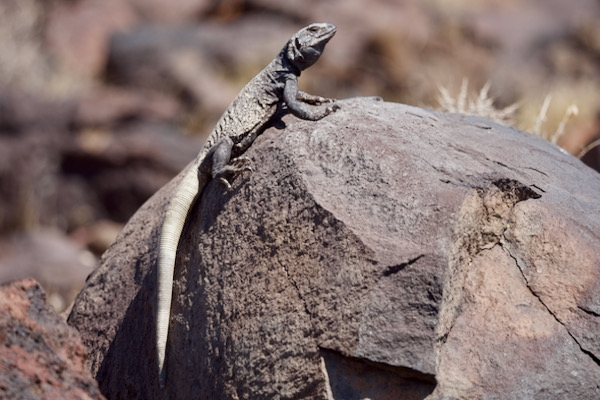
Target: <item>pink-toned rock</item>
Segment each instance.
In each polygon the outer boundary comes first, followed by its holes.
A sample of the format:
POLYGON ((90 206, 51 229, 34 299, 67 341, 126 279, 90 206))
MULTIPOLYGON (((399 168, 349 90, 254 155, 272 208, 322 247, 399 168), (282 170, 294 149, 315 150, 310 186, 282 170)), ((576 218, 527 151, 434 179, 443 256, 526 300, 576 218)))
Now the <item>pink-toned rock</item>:
POLYGON ((30 96, 18 91, 5 91, 0 93, 0 232, 4 233, 42 224, 56 224, 57 203, 56 198, 56 188, 58 164, 61 160, 58 156, 69 141, 68 125, 72 115, 72 107, 64 103, 52 103, 44 101, 42 97, 30 96))
POLYGON ((13 400, 30 399, 104 399, 99 390, 97 384, 84 364, 85 349, 77 332, 66 324, 45 302, 45 294, 39 284, 31 278, 0 286, 0 398, 13 400))
POLYGON ((103 87, 89 92, 82 96, 77 102, 75 122, 83 126, 105 126, 115 125, 123 121, 137 119, 147 121, 156 121, 173 120, 178 110, 178 104, 171 98, 155 92, 149 92, 126 90, 114 87, 103 87))
POLYGON ((198 20, 207 11, 215 6, 214 2, 207 0, 178 0, 166 2, 161 0, 126 0, 141 16, 144 20, 153 21, 158 21, 172 23, 191 21, 198 20))
POLYGON ((83 213, 88 212, 95 217, 109 216, 112 220, 125 222, 135 210, 193 158, 203 144, 203 139, 195 137, 184 137, 170 124, 137 123, 133 122, 115 129, 99 129, 89 128, 81 130, 62 155, 61 166, 65 179, 62 190, 59 194, 59 203, 68 211, 69 221, 74 220, 72 225, 81 226, 77 221, 77 211, 82 209, 83 213))
POLYGON ((59 313, 71 304, 75 296, 82 287, 86 278, 96 265, 97 261, 96 257, 90 252, 58 230, 47 228, 39 228, 30 232, 12 235, 0 245, 0 284, 30 277, 41 283, 48 294, 50 302, 59 313))
POLYGON ((211 181, 187 221, 178 252, 167 357, 167 389, 158 389, 155 353, 156 262, 159 231, 165 206, 179 178, 167 185, 139 210, 104 256, 75 303, 68 322, 79 330, 91 350, 90 366, 107 397, 124 397, 123 379, 129 382, 128 398, 192 398, 241 399, 281 397, 299 399, 478 399, 599 398, 600 392, 600 177, 578 160, 541 139, 479 118, 433 112, 413 107, 364 99, 343 100, 340 110, 317 123, 285 117, 286 129, 269 128, 247 152, 256 170, 236 179, 230 191, 211 181))
POLYGON ((94 78, 104 70, 108 55, 109 42, 111 35, 132 26, 138 19, 127 3, 119 0, 84 0, 73 2, 55 2, 48 15, 46 38, 48 44, 58 64, 74 75, 86 79, 94 78))
POLYGON ((146 199, 167 182, 193 158, 202 144, 202 138, 185 136, 169 122, 177 112, 176 106, 169 98, 159 95, 105 88, 95 90, 80 98, 78 102, 52 102, 13 90, 0 93, 0 234, 12 233, 41 226, 56 226, 69 231, 90 223, 100 217, 125 222, 146 199))

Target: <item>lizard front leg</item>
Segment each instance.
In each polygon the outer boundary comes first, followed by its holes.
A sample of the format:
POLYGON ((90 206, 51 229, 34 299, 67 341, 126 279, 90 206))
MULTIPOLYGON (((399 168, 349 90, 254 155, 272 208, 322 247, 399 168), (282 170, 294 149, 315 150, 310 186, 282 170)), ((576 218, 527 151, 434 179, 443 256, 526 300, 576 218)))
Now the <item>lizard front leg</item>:
POLYGON ((313 105, 320 105, 324 103, 331 103, 335 102, 335 99, 325 98, 320 96, 312 95, 303 91, 299 90, 298 91, 296 97, 299 100, 305 103, 313 105))
POLYGON ((315 121, 321 119, 340 108, 334 101, 330 104, 325 106, 310 106, 308 102, 304 102, 301 98, 316 99, 318 96, 309 95, 304 92, 299 91, 297 81, 296 79, 288 79, 285 84, 284 91, 284 100, 292 114, 302 119, 315 121))

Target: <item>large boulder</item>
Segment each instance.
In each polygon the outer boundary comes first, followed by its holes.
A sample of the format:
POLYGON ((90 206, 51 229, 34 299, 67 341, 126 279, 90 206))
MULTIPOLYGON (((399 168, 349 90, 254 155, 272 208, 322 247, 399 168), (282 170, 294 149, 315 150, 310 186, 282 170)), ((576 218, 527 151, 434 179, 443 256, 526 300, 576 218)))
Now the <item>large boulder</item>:
POLYGON ((32 279, 25 279, 0 286, 0 398, 16 400, 58 399, 73 400, 104 399, 99 390, 97 384, 84 364, 85 349, 76 331, 71 327, 45 303, 45 294, 39 283, 32 279))
POLYGON ((162 189, 137 212, 105 255, 75 302, 68 322, 79 330, 91 353, 89 362, 104 394, 111 399, 203 398, 220 399, 292 398, 351 399, 467 399, 600 398, 600 175, 555 146, 526 133, 478 118, 442 113, 368 99, 343 100, 339 111, 318 122, 304 121, 289 116, 259 137, 247 153, 256 169, 235 179, 231 191, 211 181, 189 216, 178 253, 167 356, 167 386, 162 392, 158 387, 155 352, 156 266, 159 231, 167 202, 182 174, 162 189))

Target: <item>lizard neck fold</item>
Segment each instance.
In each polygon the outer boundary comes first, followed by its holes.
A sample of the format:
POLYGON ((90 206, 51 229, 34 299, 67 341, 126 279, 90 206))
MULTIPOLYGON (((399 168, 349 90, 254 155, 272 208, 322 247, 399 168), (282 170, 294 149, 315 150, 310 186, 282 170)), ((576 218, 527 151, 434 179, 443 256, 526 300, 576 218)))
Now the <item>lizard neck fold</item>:
POLYGON ((293 73, 298 78, 301 74, 302 69, 291 60, 288 56, 288 47, 293 46, 292 42, 288 42, 282 50, 276 59, 280 61, 281 69, 293 73))

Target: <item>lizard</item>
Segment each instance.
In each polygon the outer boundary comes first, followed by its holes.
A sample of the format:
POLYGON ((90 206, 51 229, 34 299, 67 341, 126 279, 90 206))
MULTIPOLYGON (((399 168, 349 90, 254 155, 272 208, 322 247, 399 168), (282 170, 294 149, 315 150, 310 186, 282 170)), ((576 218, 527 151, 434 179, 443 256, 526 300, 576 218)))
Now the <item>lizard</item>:
POLYGON ((276 57, 241 90, 221 116, 196 157, 175 190, 167 205, 164 220, 160 229, 158 268, 156 323, 156 344, 159 384, 164 389, 166 379, 165 358, 171 308, 175 263, 178 244, 189 212, 210 180, 214 179, 231 189, 230 180, 242 171, 251 169, 248 158, 242 155, 262 132, 275 114, 285 109, 296 117, 307 120, 318 120, 339 109, 335 100, 308 94, 298 89, 298 78, 302 71, 313 65, 323 53, 326 44, 336 33, 335 25, 328 23, 313 23, 301 29, 292 36, 276 57))

